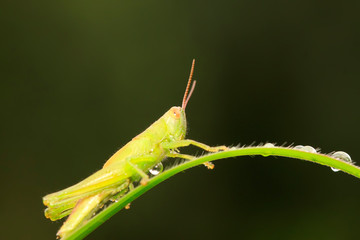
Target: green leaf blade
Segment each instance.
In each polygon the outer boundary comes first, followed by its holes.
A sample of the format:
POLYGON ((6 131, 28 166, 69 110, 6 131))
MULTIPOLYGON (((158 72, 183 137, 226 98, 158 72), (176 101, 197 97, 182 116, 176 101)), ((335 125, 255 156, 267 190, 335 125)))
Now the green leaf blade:
POLYGON ((229 158, 244 156, 250 156, 261 155, 266 157, 271 156, 277 156, 290 158, 304 160, 335 168, 354 176, 360 179, 360 168, 351 163, 323 154, 307 152, 292 148, 284 147, 267 147, 266 146, 237 148, 235 147, 225 151, 203 155, 191 161, 187 161, 180 164, 169 169, 150 179, 147 185, 145 186, 140 185, 128 193, 117 202, 113 203, 83 225, 76 229, 68 235, 62 238, 65 240, 83 239, 85 237, 116 213, 122 209, 127 205, 146 192, 160 183, 173 176, 183 171, 202 164, 206 162, 229 158))

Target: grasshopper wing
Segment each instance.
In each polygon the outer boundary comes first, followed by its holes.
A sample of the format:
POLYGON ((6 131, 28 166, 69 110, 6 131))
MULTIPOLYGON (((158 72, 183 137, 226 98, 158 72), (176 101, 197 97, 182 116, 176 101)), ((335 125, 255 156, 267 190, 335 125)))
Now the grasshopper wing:
POLYGON ((127 167, 125 162, 120 162, 119 164, 115 164, 108 167, 102 169, 96 172, 92 175, 75 185, 65 189, 45 196, 43 200, 44 205, 48 207, 45 211, 45 216, 53 221, 64 217, 70 214, 72 210, 80 199, 95 195, 101 193, 105 191, 108 192, 114 192, 114 194, 128 187, 129 183, 128 177, 131 177, 131 171, 126 170, 127 167))

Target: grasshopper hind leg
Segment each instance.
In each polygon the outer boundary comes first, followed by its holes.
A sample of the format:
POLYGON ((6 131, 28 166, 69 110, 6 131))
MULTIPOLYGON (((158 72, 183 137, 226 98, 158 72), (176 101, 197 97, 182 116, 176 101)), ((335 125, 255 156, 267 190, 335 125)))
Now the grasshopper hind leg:
POLYGON ((110 201, 114 202, 118 202, 122 197, 130 191, 134 189, 134 187, 133 183, 130 183, 128 187, 115 194, 116 195, 111 196, 110 201))
MULTIPOLYGON (((134 189, 134 187, 133 183, 130 183, 128 188, 116 194, 110 198, 110 201, 114 202, 118 202, 123 196, 134 189)), ((126 209, 130 209, 130 206, 131 202, 127 204, 124 208, 126 209)))
POLYGON ((89 219, 102 207, 104 203, 108 200, 111 193, 107 191, 100 194, 95 195, 78 201, 77 205, 74 208, 72 212, 68 218, 64 223, 57 233, 58 238, 62 238, 64 237, 69 233, 73 231, 78 227, 84 222, 89 219))
POLYGON ((126 182, 117 187, 118 188, 104 190, 103 192, 82 199, 77 202, 70 215, 64 223, 57 233, 58 238, 62 238, 66 236, 75 230, 92 217, 110 200, 114 197, 118 199, 124 195, 128 191, 130 183, 130 179, 127 179, 126 182))

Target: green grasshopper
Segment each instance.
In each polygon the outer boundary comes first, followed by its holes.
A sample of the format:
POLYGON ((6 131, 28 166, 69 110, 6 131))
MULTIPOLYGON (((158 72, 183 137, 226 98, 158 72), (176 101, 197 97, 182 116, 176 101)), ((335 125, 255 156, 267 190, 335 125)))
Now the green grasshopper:
MULTIPOLYGON (((194 69, 195 60, 193 60, 189 78, 183 99, 181 107, 172 107, 161 117, 143 132, 135 137, 112 156, 104 165, 102 169, 75 185, 60 191, 47 195, 43 199, 43 204, 48 207, 45 211, 45 216, 53 221, 69 216, 57 233, 57 237, 61 238, 67 235, 92 217, 108 200, 115 201, 122 197, 129 191, 134 188, 133 183, 140 181, 140 184, 146 185, 149 180, 148 174, 151 169, 161 164, 161 161, 168 157, 190 160, 194 159, 194 156, 182 154, 178 151, 178 148, 193 145, 210 152, 215 152, 227 149, 225 146, 211 147, 202 143, 189 139, 185 139, 187 123, 186 120, 185 109, 194 89, 196 81, 193 82, 190 92, 189 90, 194 69)), ((214 167, 212 163, 209 162, 204 164, 210 169, 214 167)))

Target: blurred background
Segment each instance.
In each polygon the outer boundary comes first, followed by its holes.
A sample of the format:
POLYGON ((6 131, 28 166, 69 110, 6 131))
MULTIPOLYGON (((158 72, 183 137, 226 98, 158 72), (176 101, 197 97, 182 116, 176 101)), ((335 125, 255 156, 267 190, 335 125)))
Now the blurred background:
MULTIPOLYGON (((231 145, 267 142, 310 145, 325 153, 344 150, 360 165, 360 153, 358 144, 360 112, 360 32, 359 1, 242 1, 28 1, 3 1, 0 8, 1 40, 0 89, 1 119, 0 149, 1 167, 1 221, 0 239, 55 239, 55 234, 63 221, 51 222, 43 216, 42 196, 74 184, 101 168, 104 162, 119 148, 150 125, 172 106, 181 104, 192 60, 196 58, 194 78, 199 82, 187 108, 188 137, 212 145, 231 145)), ((88 239, 343 239, 357 239, 360 222, 360 180, 341 172, 334 173, 327 167, 292 159, 268 157, 244 157, 218 161, 213 172, 199 166, 169 179, 134 201, 130 211, 121 211, 90 235, 88 239)), ((189 149, 192 154, 202 154, 200 149, 189 149)))

